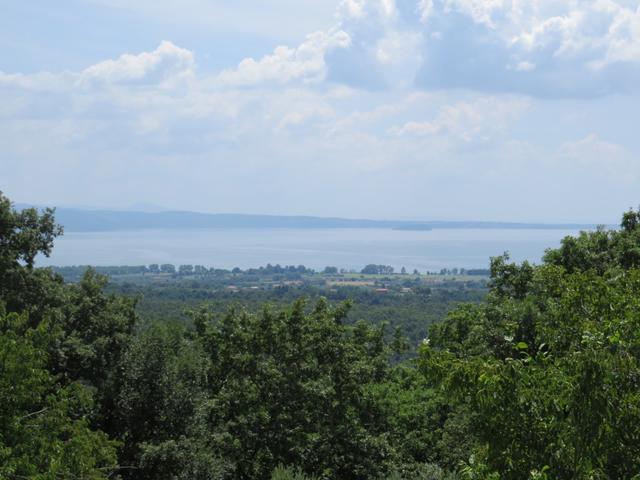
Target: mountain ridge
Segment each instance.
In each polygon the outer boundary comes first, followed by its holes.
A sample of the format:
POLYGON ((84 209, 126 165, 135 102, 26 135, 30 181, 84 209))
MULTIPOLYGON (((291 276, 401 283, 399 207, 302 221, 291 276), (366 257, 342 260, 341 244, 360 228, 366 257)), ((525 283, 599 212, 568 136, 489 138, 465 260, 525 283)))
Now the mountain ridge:
MULTIPOLYGON (((342 229, 346 228, 367 229, 376 228, 415 231, 427 231, 435 229, 493 229, 588 230, 596 228, 597 224, 563 223, 559 224, 547 223, 475 221, 429 221, 352 219, 335 217, 298 216, 220 213, 216 214, 174 210, 155 212, 116 210, 86 209, 62 207, 56 209, 56 220, 69 232, 93 232, 150 229, 191 229, 214 228, 250 228, 257 229, 280 228, 305 229, 342 229)), ((17 209, 33 206, 27 204, 16 204, 17 209)))

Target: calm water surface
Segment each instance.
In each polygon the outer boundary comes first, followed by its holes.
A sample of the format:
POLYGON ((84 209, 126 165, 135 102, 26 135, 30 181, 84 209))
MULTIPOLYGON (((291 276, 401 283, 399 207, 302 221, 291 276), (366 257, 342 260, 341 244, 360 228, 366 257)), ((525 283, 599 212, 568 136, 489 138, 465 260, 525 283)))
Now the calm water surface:
POLYGON ((509 251, 514 260, 539 261, 546 248, 558 246, 563 237, 578 232, 562 230, 514 230, 440 229, 429 231, 400 231, 381 229, 200 229, 196 230, 151 230, 87 233, 68 233, 57 239, 52 257, 39 259, 39 265, 144 265, 153 263, 196 264, 221 268, 249 268, 268 264, 299 265, 320 269, 328 265, 357 270, 370 263, 391 265, 398 269, 402 267, 423 271, 457 267, 470 268, 487 268, 490 257, 509 251))

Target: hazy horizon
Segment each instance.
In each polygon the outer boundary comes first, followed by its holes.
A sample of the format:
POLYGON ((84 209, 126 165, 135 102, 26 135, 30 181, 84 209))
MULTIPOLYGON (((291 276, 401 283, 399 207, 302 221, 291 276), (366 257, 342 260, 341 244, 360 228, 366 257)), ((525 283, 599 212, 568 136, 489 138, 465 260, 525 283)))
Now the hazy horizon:
POLYGON ((500 220, 502 219, 469 218, 454 220, 443 218, 395 217, 366 217, 330 216, 282 214, 258 214, 251 212, 243 213, 227 211, 183 210, 165 207, 159 205, 143 203, 135 203, 131 205, 122 207, 87 205, 55 205, 39 204, 31 202, 13 202, 18 209, 23 208, 35 207, 39 209, 50 208, 70 210, 106 212, 141 213, 150 214, 173 213, 191 213, 207 215, 252 216, 281 217, 289 217, 348 220, 359 221, 357 220, 413 222, 436 223, 470 223, 523 224, 557 226, 555 225, 572 225, 588 227, 602 225, 613 228, 618 227, 620 221, 600 222, 595 221, 585 222, 549 222, 541 221, 531 222, 500 220))

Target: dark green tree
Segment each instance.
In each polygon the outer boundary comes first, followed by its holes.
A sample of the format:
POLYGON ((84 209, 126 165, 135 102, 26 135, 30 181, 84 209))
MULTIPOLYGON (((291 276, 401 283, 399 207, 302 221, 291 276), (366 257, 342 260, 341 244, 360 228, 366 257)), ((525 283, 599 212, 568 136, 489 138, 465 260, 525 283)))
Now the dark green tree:
POLYGON ((33 468, 28 478, 101 478, 111 473, 115 464, 114 445, 99 428, 112 433, 113 402, 118 388, 116 366, 132 331, 135 318, 135 301, 103 294, 106 280, 89 269, 78 285, 65 285, 62 278, 48 269, 34 268, 37 254, 50 255, 54 240, 63 230, 54 223, 53 210, 48 209, 41 213, 34 208, 16 212, 10 201, 0 194, 0 311, 3 316, 2 342, 7 347, 1 350, 9 356, 0 361, 0 376, 11 385, 5 389, 7 405, 13 405, 15 416, 8 412, 3 415, 3 420, 15 422, 5 424, 4 439, 8 464, 13 471, 8 478, 24 478, 20 472, 33 468), (33 393, 32 404, 26 397, 14 398, 22 386, 33 393), (22 380, 16 372, 25 372, 22 380), (30 419, 20 424, 21 418, 30 419), (41 436, 31 434, 37 430, 41 436))
POLYGON ((384 420, 367 391, 366 384, 384 380, 388 367, 388 355, 383 330, 360 324, 352 328, 342 323, 348 311, 347 305, 332 308, 322 299, 310 313, 305 313, 305 302, 298 301, 288 310, 275 312, 268 308, 256 315, 240 311, 232 311, 218 322, 212 322, 205 311, 198 313, 194 319, 203 347, 211 359, 211 396, 198 413, 198 424, 206 426, 197 442, 200 447, 217 453, 232 464, 231 477, 241 479, 267 479, 278 464, 292 465, 323 478, 362 479, 375 477, 386 469, 385 458, 389 453, 384 426, 384 420))
POLYGON ((121 362, 121 387, 116 404, 119 431, 125 432, 121 461, 137 468, 124 474, 137 479, 153 479, 174 478, 191 467, 192 457, 188 451, 191 447, 185 439, 190 433, 195 412, 205 399, 208 384, 209 362, 197 343, 190 342, 182 328, 172 325, 156 325, 134 338, 121 362))
POLYGON ((420 350, 420 367, 427 380, 445 390, 452 403, 474 412, 468 431, 479 440, 465 470, 473 478, 521 479, 526 478, 633 478, 640 469, 640 398, 637 393, 640 374, 640 273, 635 260, 640 241, 637 213, 631 212, 624 215, 621 231, 607 231, 603 229, 566 238, 558 250, 548 250, 541 266, 509 264, 505 255, 492 260, 491 292, 485 304, 462 306, 431 331, 429 341, 420 350))
POLYGON ((6 314, 0 305, 0 478, 7 479, 40 478, 44 479, 67 478, 105 479, 117 471, 116 444, 108 439, 107 435, 90 427, 91 412, 93 407, 90 389, 76 381, 61 386, 54 375, 47 370, 47 353, 50 349, 50 344, 55 343, 60 332, 48 322, 42 322, 35 328, 29 327, 28 316, 14 313, 6 314))

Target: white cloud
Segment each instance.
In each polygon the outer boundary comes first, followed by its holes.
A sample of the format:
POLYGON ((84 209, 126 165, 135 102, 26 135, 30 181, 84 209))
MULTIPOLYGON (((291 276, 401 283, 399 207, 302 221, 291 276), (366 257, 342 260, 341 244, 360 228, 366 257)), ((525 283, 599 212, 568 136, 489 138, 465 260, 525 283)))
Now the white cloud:
POLYGON ((418 1, 344 0, 339 24, 324 32, 313 33, 297 45, 281 46, 266 56, 247 59, 217 74, 204 74, 197 68, 195 53, 166 41, 153 51, 122 55, 75 72, 25 74, 0 72, 0 144, 5 146, 0 164, 7 185, 24 185, 24 191, 55 192, 56 185, 65 185, 64 195, 91 196, 99 181, 104 181, 104 204, 134 192, 147 200, 181 207, 220 210, 365 215, 374 204, 376 215, 393 216, 398 210, 419 217, 445 216, 471 207, 468 218, 494 216, 499 204, 517 213, 524 204, 515 197, 534 199, 540 220, 566 195, 563 183, 582 172, 587 180, 572 182, 571 194, 582 204, 589 203, 588 187, 599 182, 617 197, 605 204, 617 214, 616 202, 636 196, 640 177, 632 122, 640 100, 636 95, 578 102, 571 97, 637 91, 635 73, 614 69, 637 64, 637 9, 630 4, 605 0, 516 0, 487 2, 456 0, 418 1), (440 202, 454 187, 465 193, 440 202), (602 109, 604 102, 617 100, 618 108, 602 109), (562 102, 534 97, 570 97, 562 102), (342 76, 335 74, 338 66, 348 72, 342 76), (567 112, 576 115, 570 121, 562 118, 567 112), (152 195, 168 195, 167 202, 152 195))
POLYGON ((366 3, 366 0, 343 0, 338 10, 343 16, 348 17, 359 18, 364 15, 364 7, 366 3))
POLYGON ((427 22, 434 11, 434 4, 433 0, 420 0, 418 4, 418 8, 420 15, 420 20, 423 24, 427 22))
POLYGON ((612 180, 621 184, 636 185, 640 178, 640 162, 623 146, 603 140, 594 132, 581 139, 563 143, 558 150, 557 159, 564 168, 576 172, 575 176, 594 175, 603 180, 607 177, 612 180))
POLYGON ((545 0, 509 1, 503 0, 446 0, 445 12, 447 8, 469 15, 477 24, 483 24, 493 31, 516 56, 521 56, 523 62, 535 63, 528 56, 541 55, 557 59, 571 59, 580 58, 600 67, 616 62, 640 62, 640 6, 637 2, 621 2, 613 0, 599 0, 585 1, 571 0, 564 2, 545 0), (635 8, 630 5, 635 3, 635 8))
POLYGON ((260 59, 246 58, 237 67, 220 73, 218 82, 228 85, 260 85, 265 83, 318 82, 324 79, 366 89, 404 89, 413 84, 430 89, 469 88, 482 91, 516 93, 548 97, 587 97, 619 92, 628 93, 640 90, 640 6, 629 1, 599 0, 569 0, 560 3, 555 0, 419 0, 400 2, 393 0, 342 0, 338 8, 338 23, 333 29, 311 35, 297 47, 280 46, 271 54, 260 59))
POLYGON ((64 90, 68 88, 71 83, 75 80, 76 75, 69 73, 56 74, 49 72, 41 72, 32 74, 12 73, 5 73, 0 70, 0 87, 11 88, 16 88, 33 91, 47 91, 64 90))
POLYGON ((534 63, 526 61, 521 61, 520 63, 519 61, 515 67, 515 70, 523 72, 526 72, 535 70, 536 66, 534 63))
POLYGON ((636 32, 635 23, 640 17, 639 12, 626 5, 609 0, 556 2, 547 0, 507 1, 449 0, 436 4, 429 17, 428 27, 438 29, 440 38, 425 45, 424 57, 428 59, 418 77, 418 84, 428 88, 464 87, 487 91, 516 92, 545 97, 585 97, 616 93, 632 93, 640 90, 640 36, 636 32))
POLYGON ((190 77, 195 73, 195 60, 194 55, 191 51, 179 47, 168 41, 163 41, 154 52, 144 52, 136 55, 125 54, 114 60, 107 60, 94 65, 84 70, 80 75, 79 81, 82 85, 95 82, 114 83, 128 82, 153 83, 160 83, 171 80, 182 79, 190 77))
POLYGON ((422 34, 415 32, 407 32, 391 31, 377 42, 376 49, 376 57, 381 65, 388 65, 392 66, 407 62, 411 62, 415 68, 420 62, 420 45, 423 39, 422 34))
POLYGON ((395 0, 343 0, 338 7, 338 17, 343 20, 350 19, 376 18, 383 19, 394 19, 398 14, 398 9, 395 0))
POLYGON ((393 17, 397 15, 397 10, 395 2, 395 0, 381 0, 380 3, 381 9, 383 14, 387 17, 393 17))
POLYGON ((235 69, 224 71, 218 75, 217 82, 222 85, 231 86, 246 86, 267 83, 285 83, 293 81, 316 82, 323 80, 326 74, 325 54, 329 51, 336 48, 347 48, 350 44, 350 38, 348 34, 339 30, 328 33, 319 32, 309 35, 301 45, 296 48, 291 48, 284 46, 277 47, 272 54, 266 56, 259 60, 248 58, 244 59, 235 69))
POLYGON ((609 28, 607 34, 607 54, 605 58, 604 64, 619 62, 636 62, 640 61, 640 4, 635 12, 630 10, 620 7, 609 28))
POLYGON ((400 126, 395 126, 389 129, 390 134, 402 137, 414 136, 419 137, 432 137, 440 135, 452 139, 456 142, 468 143, 473 142, 487 142, 507 128, 508 122, 516 118, 525 112, 530 102, 520 98, 481 97, 470 102, 465 101, 442 106, 433 120, 423 121, 410 121, 400 126))
POLYGON ((503 10, 512 3, 505 0, 445 0, 443 3, 444 12, 455 11, 461 12, 473 18, 476 23, 484 24, 489 27, 494 28, 495 26, 493 17, 495 13, 503 10))
POLYGON ((162 86, 173 86, 178 82, 195 77, 196 64, 193 52, 179 47, 168 41, 163 41, 154 51, 135 54, 123 54, 119 58, 106 60, 93 65, 80 72, 65 72, 61 73, 43 72, 28 74, 9 74, 0 72, 0 86, 43 92, 61 92, 73 90, 77 87, 82 87, 86 88, 99 85, 138 84, 162 86))
POLYGON ((566 0, 417 0, 399 3, 379 0, 343 0, 339 11, 340 27, 350 35, 352 40, 351 57, 344 55, 340 58, 341 74, 330 78, 367 88, 387 88, 391 85, 408 85, 419 69, 416 84, 425 88, 466 88, 495 92, 514 92, 547 97, 585 97, 616 93, 634 93, 640 90, 640 4, 635 0, 566 0), (395 52, 420 50, 412 56, 413 68, 403 68, 404 81, 400 81, 389 60, 395 57, 388 52, 390 46, 395 52), (344 68, 354 64, 353 71, 344 68))

